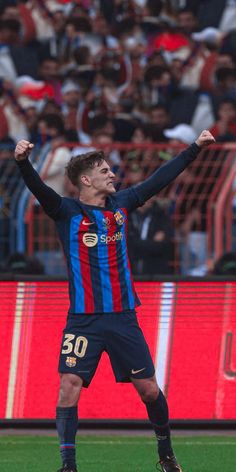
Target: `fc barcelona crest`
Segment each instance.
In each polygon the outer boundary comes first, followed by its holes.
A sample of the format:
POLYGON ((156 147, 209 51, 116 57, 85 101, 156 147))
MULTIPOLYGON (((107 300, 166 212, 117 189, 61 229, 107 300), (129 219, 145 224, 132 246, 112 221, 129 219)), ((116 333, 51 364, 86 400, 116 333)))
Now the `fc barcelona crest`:
POLYGON ((66 364, 68 367, 72 367, 71 368, 76 366, 76 360, 78 360, 74 357, 67 357, 66 360, 66 364))
POLYGON ((120 211, 118 210, 114 215, 114 217, 116 221, 119 225, 122 225, 124 222, 124 217, 120 211))

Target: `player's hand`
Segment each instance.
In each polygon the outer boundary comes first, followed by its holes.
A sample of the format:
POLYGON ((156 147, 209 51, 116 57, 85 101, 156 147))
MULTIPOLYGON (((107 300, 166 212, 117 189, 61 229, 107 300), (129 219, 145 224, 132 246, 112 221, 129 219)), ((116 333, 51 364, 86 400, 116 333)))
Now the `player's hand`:
POLYGON ((211 144, 215 143, 215 139, 211 133, 207 130, 204 130, 200 135, 195 142, 200 147, 205 147, 211 144))
POLYGON ((34 146, 33 144, 26 140, 20 140, 17 144, 15 150, 14 156, 17 161, 21 161, 27 159, 34 146))

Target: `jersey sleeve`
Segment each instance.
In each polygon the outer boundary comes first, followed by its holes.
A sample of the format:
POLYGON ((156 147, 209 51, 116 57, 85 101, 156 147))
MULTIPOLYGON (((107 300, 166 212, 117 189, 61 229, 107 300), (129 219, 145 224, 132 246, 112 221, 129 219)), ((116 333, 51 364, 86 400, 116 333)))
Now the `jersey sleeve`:
POLYGON ((143 182, 117 193, 117 199, 122 206, 126 207, 130 211, 144 204, 149 199, 156 194, 175 179, 189 164, 195 160, 201 150, 201 148, 195 143, 194 143, 168 162, 160 167, 149 177, 143 182))
POLYGON ((39 202, 47 215, 53 219, 58 219, 60 216, 60 209, 62 205, 62 197, 44 183, 41 179, 38 173, 37 173, 28 159, 20 161, 16 161, 22 176, 26 185, 31 192, 39 202))

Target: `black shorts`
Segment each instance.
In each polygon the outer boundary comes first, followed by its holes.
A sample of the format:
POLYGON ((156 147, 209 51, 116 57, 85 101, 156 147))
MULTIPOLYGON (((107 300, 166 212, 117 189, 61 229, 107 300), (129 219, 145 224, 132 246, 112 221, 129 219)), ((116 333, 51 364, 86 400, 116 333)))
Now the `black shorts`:
POLYGON ((64 329, 59 362, 59 373, 72 373, 78 375, 82 378, 84 386, 88 386, 94 375, 102 353, 104 350, 108 353, 114 374, 117 382, 129 382, 131 377, 139 379, 148 378, 154 376, 155 370, 148 346, 146 342, 143 334, 138 324, 135 312, 131 311, 123 314, 79 315, 70 315, 68 318, 66 328, 64 329))

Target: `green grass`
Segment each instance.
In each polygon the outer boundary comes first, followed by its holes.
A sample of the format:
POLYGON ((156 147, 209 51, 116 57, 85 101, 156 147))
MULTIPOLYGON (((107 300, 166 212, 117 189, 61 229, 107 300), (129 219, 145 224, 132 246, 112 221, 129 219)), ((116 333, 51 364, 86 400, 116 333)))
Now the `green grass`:
MULTIPOLYGON (((112 436, 97 435, 78 437, 77 446, 77 455, 79 466, 79 472, 155 472, 156 456, 155 440, 148 437, 112 436)), ((57 438, 44 436, 22 436, 0 436, 0 472, 55 472, 60 466, 57 438)), ((174 437, 173 442, 175 452, 185 472, 232 472, 236 470, 236 436, 220 436, 194 437, 187 436, 183 437, 174 437)))

